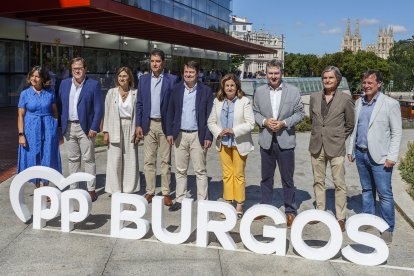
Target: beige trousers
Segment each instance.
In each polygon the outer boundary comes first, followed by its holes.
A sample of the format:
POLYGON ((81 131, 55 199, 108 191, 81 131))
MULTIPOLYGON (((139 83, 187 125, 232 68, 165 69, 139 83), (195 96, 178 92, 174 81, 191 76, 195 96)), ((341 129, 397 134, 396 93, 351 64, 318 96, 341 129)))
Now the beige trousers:
POLYGON ((181 132, 180 133, 175 142, 174 153, 175 153, 176 175, 176 201, 181 203, 187 194, 187 172, 190 159, 191 159, 196 177, 197 191, 197 200, 208 200, 208 183, 206 165, 206 155, 207 151, 202 148, 198 136, 198 132, 189 133, 181 132))
MULTIPOLYGON (((120 119, 121 133, 121 139, 120 143, 109 143, 107 154, 107 163, 106 180, 105 191, 109 193, 121 192, 126 193, 133 193, 139 191, 140 188, 139 183, 138 145, 131 142, 131 131, 135 132, 135 126, 131 126, 131 119, 120 119)), ((109 139, 111 142, 111 133, 109 133, 109 139)))
MULTIPOLYGON (((74 123, 68 122, 67 128, 64 137, 65 144, 67 152, 68 159, 69 175, 80 171, 81 165, 81 157, 84 163, 85 172, 90 174, 96 176, 95 151, 94 145, 95 143, 95 138, 89 138, 84 132, 81 127, 79 123, 74 123)), ((96 183, 94 179, 93 181, 87 181, 87 191, 94 191, 96 183)), ((70 185, 70 189, 74 189, 78 187, 78 183, 74 183, 70 185)))
POLYGON ((326 176, 326 167, 329 160, 329 164, 330 163, 334 186, 335 186, 335 202, 336 216, 338 220, 345 219, 346 217, 346 203, 347 199, 346 194, 345 173, 344 156, 334 157, 330 157, 326 156, 322 146, 320 153, 315 155, 311 155, 311 159, 312 167, 314 178, 314 190, 316 202, 316 208, 320 210, 325 210, 326 206, 325 180, 326 176))
POLYGON ((143 168, 146 181, 146 194, 155 194, 156 180, 156 170, 157 152, 159 153, 161 173, 161 187, 162 195, 170 195, 171 169, 171 147, 168 143, 162 129, 161 122, 158 122, 151 120, 150 124, 150 128, 148 132, 144 137, 144 168, 143 168))

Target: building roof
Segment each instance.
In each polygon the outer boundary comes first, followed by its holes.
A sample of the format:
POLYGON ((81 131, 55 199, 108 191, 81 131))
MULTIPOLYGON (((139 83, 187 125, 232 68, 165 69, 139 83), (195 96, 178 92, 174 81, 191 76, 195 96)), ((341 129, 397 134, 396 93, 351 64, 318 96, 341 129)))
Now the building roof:
POLYGON ((23 20, 32 21, 50 25, 54 25, 84 30, 156 41, 216 51, 238 54, 261 54, 274 53, 273 49, 234 38, 229 35, 220 33, 154 13, 111 0, 39 0, 35 1, 19 0, 11 0, 3 3, 0 7, 0 16, 23 20))

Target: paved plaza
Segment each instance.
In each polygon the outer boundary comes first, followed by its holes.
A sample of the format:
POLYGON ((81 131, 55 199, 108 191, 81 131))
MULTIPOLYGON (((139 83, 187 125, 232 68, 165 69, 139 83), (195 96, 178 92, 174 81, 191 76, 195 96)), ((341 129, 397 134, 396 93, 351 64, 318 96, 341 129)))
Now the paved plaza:
MULTIPOLYGON (((361 266, 349 262, 339 253, 331 261, 316 261, 306 260, 296 253, 289 241, 287 245, 287 255, 283 257, 272 255, 261 255, 248 251, 242 244, 239 233, 239 221, 230 234, 239 248, 235 251, 224 251, 214 235, 210 235, 210 242, 207 248, 199 248, 195 246, 196 234, 196 202, 193 206, 192 234, 187 242, 181 245, 168 245, 157 241, 151 230, 142 240, 129 240, 110 238, 110 205, 111 197, 103 191, 105 181, 106 159, 106 148, 98 148, 97 153, 97 183, 99 198, 93 205, 91 215, 81 223, 75 224, 75 230, 70 233, 61 233, 60 228, 60 218, 49 221, 43 230, 33 230, 31 223, 25 224, 18 219, 12 210, 9 199, 9 188, 12 178, 0 184, 0 271, 0 275, 180 275, 368 275, 414 275, 414 229, 400 213, 396 211, 396 228, 387 263, 376 267, 361 266)), ((300 205, 299 212, 314 208, 313 180, 308 149, 310 133, 299 133, 297 137, 295 183, 297 187, 297 198, 300 205)), ((247 184, 246 191, 246 209, 260 201, 260 155, 255 134, 255 151, 248 155, 246 171, 247 184)), ((222 200, 222 183, 221 166, 217 151, 213 148, 208 151, 209 200, 222 200)), ((346 179, 348 190, 348 204, 349 216, 361 212, 361 191, 356 166, 346 161, 346 179)), ((320 222, 315 225, 306 225, 302 236, 310 246, 324 246, 329 237, 329 230, 320 222)), ((402 195, 404 203, 399 208, 409 210, 404 214, 410 220, 409 209, 414 211, 414 203, 404 195, 404 184, 396 172, 393 183, 396 200, 402 195)), ((165 223, 169 231, 179 231, 181 212, 170 212, 164 207, 165 223)), ((279 174, 276 174, 274 189, 274 205, 283 211, 282 191, 279 174)), ((334 208, 334 190, 330 174, 327 181, 327 208, 330 213, 334 208)), ((273 225, 270 219, 252 223, 252 233, 260 241, 263 225, 273 225)), ((414 141, 414 130, 404 130, 401 153, 405 152, 407 141, 414 141)), ((141 195, 145 193, 145 183, 142 172, 143 160, 142 146, 140 149, 141 195)), ((196 195, 194 173, 189 171, 189 190, 192 196, 196 195)), ((25 191, 25 197, 30 207, 34 190, 28 187, 25 191)), ((65 177, 67 174, 66 153, 63 145, 61 150, 65 177)), ((352 243, 344 232, 343 247, 352 243)), ((151 217, 151 208, 147 208, 146 219, 151 217)), ((214 214, 213 219, 220 219, 218 214, 214 214)), ((290 240, 290 229, 286 237, 290 240)), ((175 191, 175 181, 171 190, 175 191)), ((372 229, 371 233, 379 234, 372 229)), ((367 252, 369 248, 361 248, 367 252)))

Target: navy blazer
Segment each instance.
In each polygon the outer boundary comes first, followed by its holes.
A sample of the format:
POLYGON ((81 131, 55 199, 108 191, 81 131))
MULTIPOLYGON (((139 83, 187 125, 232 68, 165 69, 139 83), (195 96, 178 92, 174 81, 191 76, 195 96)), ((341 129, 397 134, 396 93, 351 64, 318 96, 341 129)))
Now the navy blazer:
MULTIPOLYGON (((89 130, 93 130, 100 133, 100 125, 103 114, 103 99, 100 84, 98 81, 86 77, 78 99, 77 109, 80 125, 85 134, 89 134, 89 130)), ((62 104, 62 112, 61 116, 62 130, 63 135, 66 131, 69 113, 69 98, 72 82, 72 78, 67 78, 61 82, 59 90, 59 97, 62 104)))
MULTIPOLYGON (((213 141, 213 136, 208 128, 207 123, 208 118, 211 112, 213 104, 214 96, 210 87, 200 82, 197 83, 196 106, 196 117, 198 129, 198 133, 200 144, 204 147, 204 141, 206 140, 213 141)), ((168 109, 167 124, 167 136, 173 136, 174 140, 178 137, 181 127, 181 122, 183 103, 185 85, 183 80, 174 87, 172 91, 168 109)))
MULTIPOLYGON (((145 136, 148 133, 150 125, 151 101, 151 78, 152 74, 148 73, 141 76, 139 80, 138 87, 138 93, 136 105, 136 125, 141 127, 145 136)), ((161 105, 160 109, 161 113, 161 119, 163 132, 166 133, 166 121, 168 105, 169 100, 170 96, 171 90, 176 82, 176 76, 167 73, 163 73, 162 85, 161 90, 161 105)))

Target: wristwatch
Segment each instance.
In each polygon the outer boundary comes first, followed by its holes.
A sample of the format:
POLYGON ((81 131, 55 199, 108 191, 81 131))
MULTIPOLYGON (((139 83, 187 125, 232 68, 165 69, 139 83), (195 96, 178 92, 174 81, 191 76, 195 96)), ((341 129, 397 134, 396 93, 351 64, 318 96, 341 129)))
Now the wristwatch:
POLYGON ((18 135, 20 136, 24 136, 24 133, 23 132, 19 132, 18 135))

